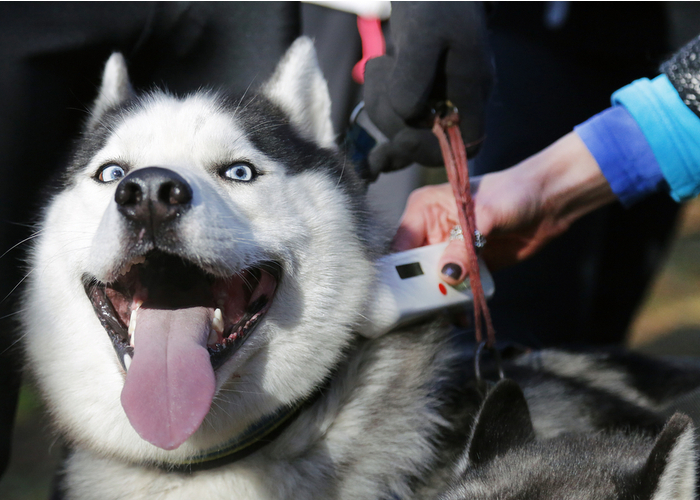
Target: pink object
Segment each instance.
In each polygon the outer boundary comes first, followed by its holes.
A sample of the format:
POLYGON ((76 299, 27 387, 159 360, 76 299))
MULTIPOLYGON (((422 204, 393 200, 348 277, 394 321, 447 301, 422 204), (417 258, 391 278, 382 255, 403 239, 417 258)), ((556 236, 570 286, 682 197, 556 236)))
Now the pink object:
POLYGON ((358 30, 361 38, 363 55, 361 60, 355 65, 352 71, 352 77, 358 84, 364 84, 364 79, 365 67, 368 60, 385 54, 386 48, 380 20, 376 18, 367 18, 358 16, 357 20, 358 30))
POLYGON ((207 347, 213 310, 203 307, 170 310, 142 307, 137 314, 134 356, 128 370, 124 387, 121 394, 122 405, 131 424, 143 439, 158 447, 168 450, 176 449, 196 431, 209 411, 215 391, 215 377, 207 347))

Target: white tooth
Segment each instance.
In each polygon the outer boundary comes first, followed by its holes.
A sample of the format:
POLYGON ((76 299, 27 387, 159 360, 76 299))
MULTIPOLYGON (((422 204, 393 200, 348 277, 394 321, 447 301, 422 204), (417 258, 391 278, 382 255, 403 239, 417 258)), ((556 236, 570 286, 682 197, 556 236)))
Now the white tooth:
POLYGON ((129 368, 132 360, 131 356, 127 355, 129 354, 124 354, 124 365, 127 372, 129 368))
POLYGON ((130 345, 135 346, 135 335, 136 322, 138 307, 133 309, 131 313, 129 326, 128 329, 128 333, 130 337, 130 345))
POLYGON ((120 271, 120 275, 124 275, 128 273, 134 265, 138 264, 142 264, 145 263, 145 256, 141 256, 135 258, 130 262, 120 271))
POLYGON ((214 313, 214 316, 212 322, 212 329, 218 333, 224 333, 224 324, 223 317, 221 309, 217 308, 214 313))

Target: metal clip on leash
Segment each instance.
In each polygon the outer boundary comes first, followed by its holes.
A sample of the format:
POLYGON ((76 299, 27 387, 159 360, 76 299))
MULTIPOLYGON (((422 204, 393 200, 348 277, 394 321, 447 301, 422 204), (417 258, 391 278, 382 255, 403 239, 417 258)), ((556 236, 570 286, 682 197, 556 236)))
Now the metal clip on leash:
POLYGON ((475 334, 477 345, 475 353, 475 373, 477 380, 481 381, 480 358, 484 348, 492 352, 496 361, 500 379, 504 378, 499 354, 495 346, 495 332, 481 282, 476 247, 483 247, 485 242, 483 236, 476 229, 473 199, 471 194, 466 150, 459 127, 459 114, 457 109, 449 100, 437 105, 434 110, 433 132, 439 140, 447 174, 457 205, 458 220, 463 234, 472 236, 463 238, 469 259, 468 277, 471 285, 474 301, 475 334), (482 340, 482 318, 486 326, 486 340, 482 340))

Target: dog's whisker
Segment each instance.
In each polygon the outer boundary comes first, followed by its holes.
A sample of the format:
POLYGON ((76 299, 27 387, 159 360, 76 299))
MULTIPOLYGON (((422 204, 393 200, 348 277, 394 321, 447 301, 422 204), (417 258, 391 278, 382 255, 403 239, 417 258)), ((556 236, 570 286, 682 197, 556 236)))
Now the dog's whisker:
POLYGON ((271 122, 264 122, 255 126, 250 129, 250 133, 262 132, 266 132, 275 130, 278 126, 278 124, 274 122, 270 121, 271 122))
POLYGON ((8 221, 8 224, 19 227, 30 228, 28 229, 36 230, 37 226, 38 225, 34 222, 30 222, 12 221, 8 221))
POLYGON ((0 255, 0 259, 1 259, 6 256, 10 252, 24 244, 29 242, 36 238, 42 234, 43 230, 40 230, 13 245, 3 253, 1 254, 0 255))
POLYGON ((341 171, 338 177, 338 180, 336 184, 337 189, 340 185, 342 180, 342 177, 344 173, 348 159, 346 156, 343 156, 342 165, 341 171))
POLYGON ((2 300, 0 300, 0 304, 4 303, 20 286, 33 272, 33 270, 30 270, 30 271, 26 273, 24 277, 18 282, 2 300))
POLYGON ((28 310, 26 309, 21 309, 7 314, 3 316, 0 316, 0 321, 3 320, 4 320, 17 315, 22 314, 28 310))
POLYGON ((250 391, 234 389, 225 389, 223 388, 219 390, 219 392, 224 392, 228 393, 241 394, 262 395, 267 394, 263 391, 250 391))
POLYGON ((219 399, 218 401, 216 397, 212 401, 212 405, 214 406, 220 411, 230 418, 232 418, 232 414, 228 411, 220 404, 219 403, 219 399))
POLYGON ((235 274, 250 290, 254 290, 254 285, 247 277, 245 273, 241 272, 236 272, 235 274))
MULTIPOLYGON (((0 351, 0 356, 4 355, 6 353, 15 347, 17 344, 25 339, 27 335, 27 333, 18 336, 18 338, 8 345, 4 350, 0 351)), ((5 318, 0 318, 0 319, 4 319, 5 318)))
MULTIPOLYGON (((241 108, 241 105, 245 99, 249 91, 258 76, 256 75, 251 81, 248 85, 240 98, 236 104, 231 117, 235 118, 241 108)), ((244 111, 249 104, 247 102, 243 109, 244 111)), ((252 99, 249 101, 252 102, 252 99)))

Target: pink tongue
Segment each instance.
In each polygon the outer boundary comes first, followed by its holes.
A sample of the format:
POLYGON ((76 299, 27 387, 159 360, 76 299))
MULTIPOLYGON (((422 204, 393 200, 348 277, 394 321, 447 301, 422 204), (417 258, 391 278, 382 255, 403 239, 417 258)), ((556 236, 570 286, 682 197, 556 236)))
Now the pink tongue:
POLYGON ((132 426, 143 439, 163 449, 170 450, 177 448, 198 429, 210 408, 215 390, 215 377, 206 345, 210 329, 212 313, 210 309, 204 307, 170 310, 142 308, 137 313, 134 356, 127 373, 126 380, 121 396, 121 402, 132 426))

